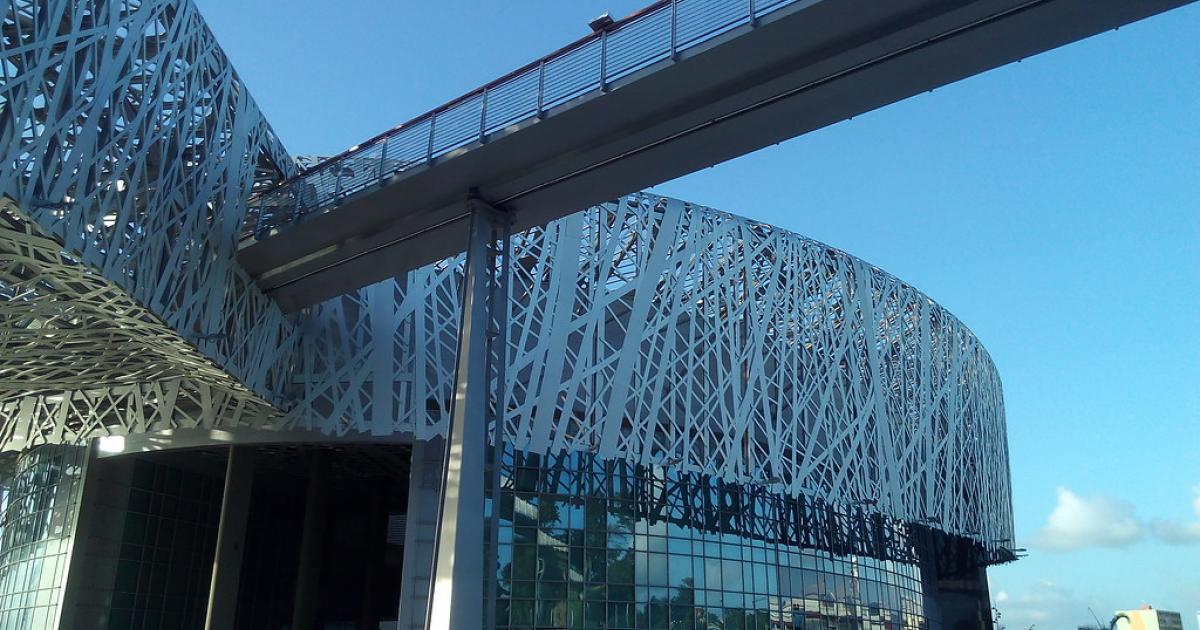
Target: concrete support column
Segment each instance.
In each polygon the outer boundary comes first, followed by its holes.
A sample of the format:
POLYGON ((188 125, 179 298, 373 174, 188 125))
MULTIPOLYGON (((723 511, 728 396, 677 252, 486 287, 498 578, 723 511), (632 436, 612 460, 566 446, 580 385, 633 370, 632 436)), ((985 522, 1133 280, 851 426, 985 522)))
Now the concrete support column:
POLYGON ((327 471, 328 463, 324 451, 316 451, 311 458, 304 519, 297 569, 296 587, 294 593, 292 630, 310 630, 315 627, 325 531, 327 498, 327 471))
POLYGON ((81 502, 77 532, 68 571, 63 611, 59 628, 65 630, 88 630, 106 628, 121 548, 135 460, 131 457, 108 459, 95 459, 93 452, 93 458, 89 461, 86 486, 81 502))
POLYGON ((440 497, 441 473, 445 448, 443 439, 439 437, 429 441, 415 441, 413 445, 408 494, 400 590, 399 630, 423 630, 425 626, 428 597, 431 587, 432 568, 436 541, 437 517, 440 497))
POLYGON ((921 576, 921 584, 923 596, 923 609, 930 630, 943 630, 943 624, 935 548, 935 535, 926 527, 922 526, 918 527, 914 526, 912 534, 916 540, 916 545, 921 576))
MULTIPOLYGON (((937 558, 939 553, 955 553, 942 545, 947 545, 946 535, 925 527, 919 527, 915 531, 922 581, 923 599, 925 614, 930 630, 993 630, 989 587, 985 567, 963 568, 944 575, 939 571, 937 558)), ((950 540, 949 545, 956 544, 950 540)))
POLYGON ((220 518, 219 522, 205 626, 206 630, 225 630, 233 627, 236 612, 241 568, 249 508, 253 485, 254 459, 255 451, 253 446, 232 446, 229 450, 220 518))
POLYGON ((484 554, 483 539, 484 469, 489 382, 488 358, 489 298, 494 265, 490 250, 497 237, 494 210, 482 202, 470 200, 471 222, 467 252, 456 364, 456 384, 452 404, 442 488, 432 593, 427 626, 428 630, 477 630, 483 626, 482 601, 484 554))

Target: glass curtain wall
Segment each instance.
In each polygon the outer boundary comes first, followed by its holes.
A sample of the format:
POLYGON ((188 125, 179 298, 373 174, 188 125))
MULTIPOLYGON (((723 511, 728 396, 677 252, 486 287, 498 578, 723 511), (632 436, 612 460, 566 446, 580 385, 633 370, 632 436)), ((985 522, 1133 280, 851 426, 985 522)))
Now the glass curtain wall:
MULTIPOLYGON (((619 461, 605 462, 586 452, 547 457, 515 452, 509 447, 503 455, 499 501, 488 506, 498 506, 497 627, 514 630, 541 628, 580 628, 690 630, 764 630, 770 628, 868 629, 925 628, 920 572, 914 554, 905 552, 889 560, 813 547, 823 540, 797 523, 799 501, 771 493, 761 486, 725 483, 696 475, 619 461)), ((899 542, 891 547, 912 551, 900 523, 874 522, 899 542)))
POLYGON ((56 627, 82 489, 88 453, 87 447, 70 445, 49 445, 35 448, 10 459, 0 477, 0 628, 7 630, 43 630, 56 627))
POLYGON ((139 628, 161 628, 173 630, 202 630, 208 597, 224 479, 164 464, 138 459, 133 465, 128 507, 125 512, 107 627, 111 630, 139 628))

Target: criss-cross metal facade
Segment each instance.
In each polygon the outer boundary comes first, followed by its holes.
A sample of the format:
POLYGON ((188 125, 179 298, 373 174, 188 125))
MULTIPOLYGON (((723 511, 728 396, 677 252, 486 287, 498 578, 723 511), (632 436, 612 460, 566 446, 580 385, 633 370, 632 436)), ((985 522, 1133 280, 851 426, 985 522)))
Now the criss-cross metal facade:
MULTIPOLYGON (((291 325, 235 264, 236 237, 249 194, 291 172, 291 163, 190 2, 42 2, 10 2, 4 18, 0 188, 9 199, 4 209, 4 377, 1 381, 5 445, 17 447, 102 435, 194 426, 252 426, 426 438, 445 431, 453 386, 462 261, 454 258, 321 304, 291 325)), ((906 284, 842 252, 766 225, 680 202, 635 195, 514 236, 502 347, 506 376, 498 403, 509 441, 535 452, 588 451, 649 464, 668 464, 731 481, 763 483, 788 493, 844 502, 871 501, 886 513, 992 542, 1012 538, 1002 400, 998 377, 982 346, 960 322, 906 284)))
POLYGON ((249 194, 292 174, 294 167, 193 4, 186 0, 11 0, 0 9, 0 196, 6 199, 2 238, 0 397, 5 445, 13 447, 157 427, 240 425, 274 414, 268 402, 281 402, 293 332, 279 309, 258 290, 236 262, 236 240, 249 194))
MULTIPOLYGON (((770 226, 679 201, 635 194, 512 237, 511 289, 501 333, 506 378, 499 393, 507 440, 531 452, 585 451, 648 465, 674 466, 728 481, 764 485, 780 492, 843 504, 870 504, 875 511, 969 537, 992 549, 1011 547, 1012 528, 1001 381, 983 346, 960 321, 915 289, 875 267, 828 246, 770 226)), ((452 388, 462 259, 451 259, 314 307, 305 317, 298 354, 291 424, 333 433, 411 434, 422 438, 445 431, 452 388)))
POLYGON ((263 425, 280 415, 274 408, 231 376, 119 287, 62 250, 60 243, 44 234, 9 201, 0 200, 0 346, 4 350, 0 365, 0 441, 6 449, 24 449, 43 444, 75 443, 87 437, 194 427, 225 428, 263 425))
MULTIPOLYGON (((505 453, 620 461, 646 479, 687 479, 679 488, 709 488, 792 506, 773 534, 739 532, 755 540, 782 539, 801 546, 916 562, 914 539, 937 529, 942 543, 966 548, 956 568, 1011 559, 1012 521, 1002 390, 995 368, 981 344, 963 324, 920 292, 860 259, 778 228, 680 201, 643 194, 627 196, 512 235, 469 268, 462 254, 286 316, 237 264, 237 242, 250 198, 295 173, 293 164, 189 0, 11 0, 0 11, 0 446, 36 460, 39 445, 78 444, 93 437, 198 428, 309 431, 316 442, 330 436, 424 441, 447 433, 452 419, 484 407, 505 453), (473 333, 474 372, 455 368, 467 336, 458 329, 468 287, 488 285, 487 334, 473 333), (455 414, 455 391, 486 389, 486 403, 455 414), (856 532, 885 521, 896 536, 856 532)), ((702 530, 725 531, 688 508, 676 519, 702 530)), ((470 241, 480 251, 496 232, 470 241)))

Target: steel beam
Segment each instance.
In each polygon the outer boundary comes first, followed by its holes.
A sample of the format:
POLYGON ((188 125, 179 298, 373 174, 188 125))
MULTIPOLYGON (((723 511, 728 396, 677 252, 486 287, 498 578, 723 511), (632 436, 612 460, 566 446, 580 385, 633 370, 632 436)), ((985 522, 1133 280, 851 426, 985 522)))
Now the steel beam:
POLYGON ((442 437, 436 437, 431 440, 418 440, 413 443, 406 516, 403 558, 398 606, 398 630, 422 630, 427 620, 427 609, 436 540, 437 520, 440 503, 440 476, 443 466, 442 460, 445 450, 442 437))
POLYGON ((491 288, 495 273, 494 250, 500 226, 494 209, 481 201, 474 199, 467 201, 470 219, 462 292, 462 305, 456 364, 456 383, 453 397, 441 488, 437 538, 427 624, 428 630, 477 630, 483 626, 484 618, 480 597, 484 582, 483 544, 484 468, 490 375, 488 368, 488 332, 492 310, 491 288))
POLYGON ((242 559, 245 545, 245 537, 253 482, 255 447, 249 446, 234 446, 229 448, 224 489, 213 564, 205 626, 206 630, 216 630, 233 627, 236 612, 242 559))

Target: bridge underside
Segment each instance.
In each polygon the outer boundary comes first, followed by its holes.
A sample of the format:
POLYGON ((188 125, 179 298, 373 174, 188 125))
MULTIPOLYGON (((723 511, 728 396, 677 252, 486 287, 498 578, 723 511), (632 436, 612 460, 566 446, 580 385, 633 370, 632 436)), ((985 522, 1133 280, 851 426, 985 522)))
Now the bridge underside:
POLYGON ((514 213, 517 230, 677 177, 961 79, 1187 3, 1183 0, 986 0, 973 2, 922 0, 882 3, 823 0, 797 3, 657 64, 547 111, 545 115, 484 136, 480 141, 403 172, 346 200, 339 206, 242 248, 239 260, 286 312, 312 304, 463 250, 466 232, 464 200, 469 190, 514 213))

